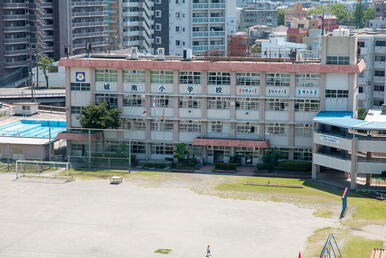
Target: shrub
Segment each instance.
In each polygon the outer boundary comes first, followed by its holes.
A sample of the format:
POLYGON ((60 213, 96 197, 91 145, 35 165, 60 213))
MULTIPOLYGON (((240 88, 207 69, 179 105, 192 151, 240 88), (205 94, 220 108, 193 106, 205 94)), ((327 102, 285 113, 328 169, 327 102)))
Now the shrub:
POLYGON ((198 163, 197 159, 191 159, 189 160, 182 160, 176 164, 176 168, 194 168, 198 163))
POLYGON ((274 169, 276 169, 286 171, 311 171, 312 169, 312 162, 304 161, 294 161, 290 160, 288 161, 284 161, 280 162, 279 166, 274 169))
POLYGON ((257 170, 273 170, 273 167, 271 163, 258 163, 256 167, 257 170))
POLYGON ((161 168, 166 168, 166 164, 160 163, 145 163, 144 165, 145 167, 154 168, 158 168, 163 169, 161 168))
POLYGON ((382 171, 380 176, 384 178, 386 178, 386 170, 384 171, 382 171))
POLYGON ((222 163, 218 162, 220 163, 215 163, 215 169, 226 170, 236 170, 236 164, 234 163, 222 163))

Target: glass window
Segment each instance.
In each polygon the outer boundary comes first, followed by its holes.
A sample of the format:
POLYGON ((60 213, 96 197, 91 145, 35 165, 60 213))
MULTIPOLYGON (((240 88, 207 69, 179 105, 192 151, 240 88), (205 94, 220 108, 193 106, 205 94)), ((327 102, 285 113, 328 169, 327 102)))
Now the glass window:
POLYGON ((151 79, 151 83, 173 83, 173 71, 151 71, 150 73, 151 79))
POLYGON ((312 136, 312 124, 296 124, 295 127, 295 135, 298 136, 305 136, 309 137, 312 136))
POLYGON ((123 105, 126 106, 134 106, 138 107, 145 106, 145 98, 140 95, 128 95, 123 97, 123 105))
POLYGON ((76 106, 71 106, 71 114, 80 114, 81 112, 82 107, 76 106))
POLYGON ((236 85, 247 86, 259 86, 260 84, 260 74, 258 73, 237 73, 236 76, 236 85))
POLYGON ((90 83, 71 83, 71 90, 78 91, 90 91, 90 83))
POLYGON ((179 123, 179 132, 201 132, 201 123, 200 121, 182 120, 179 123))
POLYGON ((132 83, 145 83, 145 71, 141 70, 124 70, 123 73, 123 82, 132 83))
POLYGON ((312 100, 307 99, 303 100, 295 100, 295 111, 300 112, 318 112, 320 109, 320 100, 312 100))
POLYGON ((151 130, 154 131, 172 131, 173 129, 173 121, 167 120, 169 121, 155 120, 151 120, 151 130))
POLYGON ((325 93, 326 98, 348 98, 348 90, 326 90, 325 93))
POLYGON ((294 148, 294 160, 298 160, 311 161, 312 159, 312 149, 310 148, 294 148))
POLYGON ((96 81, 111 82, 116 82, 117 80, 117 70, 103 69, 96 69, 96 81))
POLYGON ((266 86, 289 86, 290 84, 290 74, 288 73, 267 73, 266 76, 266 86))
POLYGON ((117 108, 118 106, 118 97, 116 95, 104 94, 96 94, 95 97, 95 101, 97 104, 100 103, 104 102, 108 103, 109 107, 112 108, 117 108))
POLYGON ((173 97, 166 96, 162 95, 156 95, 158 96, 154 96, 153 99, 152 107, 157 107, 170 108, 174 105, 172 105, 172 101, 173 97))
POLYGON ((230 85, 230 73, 226 72, 208 72, 208 84, 211 85, 230 85))
POLYGON ((179 83, 182 84, 201 84, 201 72, 180 72, 179 75, 179 83))
POLYGON ((144 120, 142 119, 124 119, 123 124, 123 128, 129 130, 140 131, 144 131, 146 129, 146 125, 144 120))
POLYGON ((222 133, 223 129, 223 122, 221 121, 211 121, 209 124, 209 126, 210 132, 221 133, 222 133))
POLYGON ((259 125, 257 123, 243 122, 239 122, 237 123, 236 124, 236 132, 239 133, 257 134, 259 134, 259 125))
POLYGON ((173 146, 172 144, 160 143, 152 143, 150 144, 151 154, 157 154, 166 155, 173 154, 173 146))
POLYGON ((131 145, 131 149, 132 153, 146 153, 146 143, 142 142, 133 142, 132 140, 131 145))
POLYGON ((179 108, 201 108, 201 98, 188 96, 189 97, 180 97, 179 100, 179 108))
POLYGON ((241 110, 258 110, 258 108, 259 104, 258 99, 248 98, 238 98, 235 103, 236 107, 236 109, 241 110))
POLYGON ((230 107, 230 98, 216 97, 211 97, 207 98, 207 108, 210 109, 229 109, 230 107))
POLYGON ((289 109, 289 100, 283 99, 267 99, 265 102, 265 110, 268 111, 288 111, 289 109))
POLYGON ((273 135, 284 136, 288 135, 288 128, 289 128, 287 124, 274 123, 270 123, 265 125, 265 135, 268 136, 273 135))
POLYGON ((327 58, 326 63, 329 64, 335 64, 342 65, 349 64, 349 57, 347 56, 327 56, 327 58))
POLYGON ((299 73, 301 74, 296 74, 295 78, 296 86, 297 87, 319 87, 320 85, 320 74, 305 74, 299 73))

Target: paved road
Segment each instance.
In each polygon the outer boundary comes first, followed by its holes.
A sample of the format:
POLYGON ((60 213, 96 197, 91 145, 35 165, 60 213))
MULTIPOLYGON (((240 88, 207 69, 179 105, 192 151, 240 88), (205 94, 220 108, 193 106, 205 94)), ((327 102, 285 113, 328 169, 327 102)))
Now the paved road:
POLYGON ((213 257, 225 258, 274 257, 295 257, 304 247, 306 239, 315 229, 330 226, 335 223, 330 219, 312 217, 313 210, 300 208, 292 204, 235 200, 197 194, 187 189, 179 188, 161 188, 141 187, 125 181, 122 185, 109 185, 107 180, 78 180, 72 183, 60 184, 14 181, 14 175, 0 173, 0 257, 54 258, 94 257, 159 257, 163 255, 153 253, 158 248, 169 248, 173 250, 167 257, 199 258, 204 256, 206 246, 209 242, 212 246, 213 257))

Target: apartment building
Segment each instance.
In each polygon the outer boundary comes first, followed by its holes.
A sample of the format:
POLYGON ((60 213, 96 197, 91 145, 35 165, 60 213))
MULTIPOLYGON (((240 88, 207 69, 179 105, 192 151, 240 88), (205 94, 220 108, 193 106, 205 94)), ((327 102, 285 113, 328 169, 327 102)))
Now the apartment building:
POLYGON ((38 0, 34 1, 26 0, 5 0, 0 2, 0 57, 1 61, 0 68, 0 86, 16 86, 28 80, 28 65, 35 66, 35 62, 36 56, 48 56, 56 60, 63 56, 65 46, 70 46, 70 54, 80 54, 86 52, 86 43, 91 43, 94 52, 99 52, 104 51, 108 48, 107 17, 108 2, 112 3, 117 0, 38 0))
POLYGON ((359 57, 364 59, 366 66, 365 70, 359 75, 359 105, 368 109, 381 109, 382 104, 386 103, 386 97, 385 90, 386 82, 385 78, 386 64, 386 35, 384 30, 373 31, 369 30, 370 31, 359 31, 357 35, 358 39, 358 53, 359 57))
POLYGON ((372 174, 379 175, 386 167, 386 148, 385 144, 386 140, 386 105, 383 105, 383 110, 371 110, 365 120, 360 120, 353 118, 352 112, 320 112, 313 120, 314 125, 313 140, 313 159, 312 176, 314 180, 318 178, 319 172, 324 169, 333 170, 343 172, 351 179, 351 190, 357 189, 357 179, 358 175, 366 176, 366 184, 370 186, 372 174))
MULTIPOLYGON (((159 57, 139 56, 137 60, 132 60, 126 55, 112 58, 108 55, 62 59, 59 64, 66 67, 67 108, 68 106, 67 123, 68 127, 79 128, 80 124, 77 118, 82 107, 86 106, 93 102, 108 102, 111 107, 117 107, 122 111, 123 129, 129 129, 121 133, 105 133, 105 146, 131 141, 132 150, 138 159, 157 159, 172 158, 174 145, 180 142, 186 143, 197 158, 209 163, 233 160, 243 165, 254 165, 260 161, 263 154, 263 150, 270 147, 277 147, 288 159, 303 160, 312 160, 312 119, 320 111, 355 111, 357 104, 357 77, 364 67, 363 61, 357 63, 355 38, 327 36, 323 41, 324 51, 320 62, 308 63, 292 63, 287 60, 264 62, 260 59, 237 59, 216 57, 216 59, 198 58, 191 60, 183 60, 167 57, 163 60, 159 57), (338 47, 352 41, 352 49, 338 47)), ((83 138, 77 134, 75 129, 61 137, 67 140, 70 157, 72 144, 78 149, 88 148, 87 134, 83 138)))
POLYGON ((240 19, 239 30, 243 31, 247 31, 249 27, 257 25, 277 26, 277 16, 279 4, 272 2, 256 2, 254 3, 250 3, 240 10, 240 19))
POLYGON ((284 17, 284 21, 285 25, 289 27, 291 23, 291 19, 295 18, 296 19, 303 18, 307 18, 308 16, 308 11, 303 9, 303 4, 301 3, 295 3, 293 8, 290 8, 286 9, 284 17))

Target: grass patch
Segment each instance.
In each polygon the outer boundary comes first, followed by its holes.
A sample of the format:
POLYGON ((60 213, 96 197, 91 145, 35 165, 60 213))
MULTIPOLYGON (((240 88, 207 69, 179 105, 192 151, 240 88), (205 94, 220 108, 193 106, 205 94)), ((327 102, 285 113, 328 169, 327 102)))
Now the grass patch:
POLYGON ((383 242, 379 240, 369 240, 361 237, 355 236, 350 236, 345 242, 342 250, 342 256, 345 257, 356 258, 369 257, 373 248, 382 248, 383 242))
MULTIPOLYGON (((112 176, 124 176, 130 173, 126 170, 87 170, 69 169, 69 174, 74 176, 80 179, 88 180, 91 179, 105 179, 112 176)), ((66 171, 64 171, 59 174, 60 176, 64 176, 66 175, 66 171)))
POLYGON ((154 251, 154 253, 167 254, 168 254, 173 250, 171 249, 156 249, 158 250, 154 251))
POLYGON ((312 214, 317 217, 327 218, 331 218, 333 214, 334 213, 330 210, 319 208, 321 209, 318 209, 312 214))

